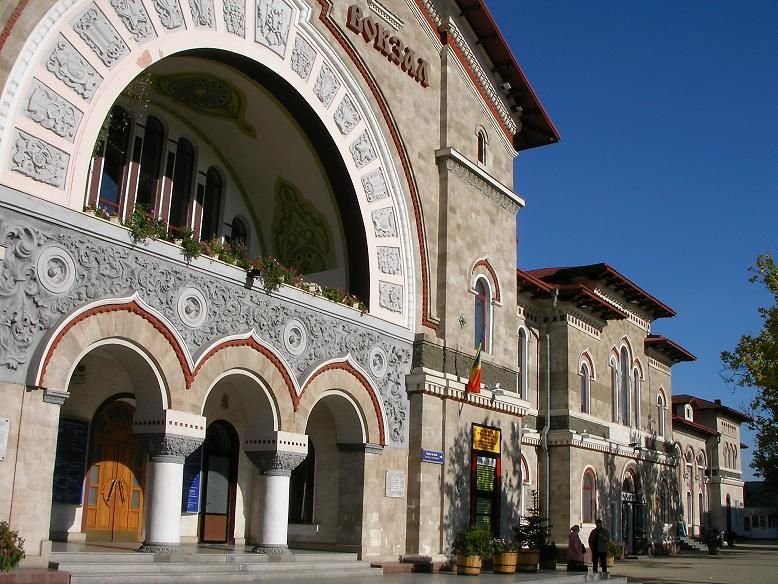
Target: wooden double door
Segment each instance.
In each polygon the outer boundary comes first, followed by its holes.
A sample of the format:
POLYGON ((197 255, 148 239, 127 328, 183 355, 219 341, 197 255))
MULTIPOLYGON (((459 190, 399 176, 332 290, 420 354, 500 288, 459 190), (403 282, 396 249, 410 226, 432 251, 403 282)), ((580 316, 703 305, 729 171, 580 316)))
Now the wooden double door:
POLYGON ((92 424, 89 471, 87 475, 84 507, 85 511, 84 524, 87 540, 110 541, 140 541, 143 516, 143 483, 145 467, 145 452, 132 433, 132 417, 135 409, 127 402, 115 401, 98 411, 92 424))

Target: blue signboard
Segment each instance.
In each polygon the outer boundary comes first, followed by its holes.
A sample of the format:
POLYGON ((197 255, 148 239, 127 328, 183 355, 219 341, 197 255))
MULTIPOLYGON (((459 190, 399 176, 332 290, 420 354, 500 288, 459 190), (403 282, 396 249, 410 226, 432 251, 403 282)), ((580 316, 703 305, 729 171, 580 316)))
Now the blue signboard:
POLYGON ((440 451, 421 449, 421 461, 424 462, 436 464, 444 464, 444 452, 440 451))
POLYGON ((199 507, 200 485, 202 475, 201 470, 202 446, 186 457, 183 472, 183 481, 182 512, 189 513, 199 513, 199 507))

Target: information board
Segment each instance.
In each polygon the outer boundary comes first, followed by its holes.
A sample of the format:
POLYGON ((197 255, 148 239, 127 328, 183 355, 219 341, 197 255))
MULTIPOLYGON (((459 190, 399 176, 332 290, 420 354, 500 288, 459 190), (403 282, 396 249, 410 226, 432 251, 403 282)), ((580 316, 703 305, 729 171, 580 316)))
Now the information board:
POLYGON ((474 450, 487 452, 491 452, 496 454, 500 454, 500 429, 487 427, 474 424, 473 426, 472 441, 472 446, 474 450))
POLYGON ((385 487, 385 496, 393 498, 405 498, 406 482, 406 476, 404 472, 400 470, 386 470, 385 487))
POLYGON ((186 457, 183 469, 183 482, 182 505, 181 511, 185 513, 199 513, 200 492, 201 476, 202 446, 199 446, 193 453, 186 457))
POLYGON ((59 422, 56 454, 53 478, 52 501, 58 503, 78 505, 82 503, 82 490, 85 473, 86 455, 89 425, 88 421, 61 418, 59 422))
POLYGON ((440 451, 421 449, 421 462, 437 464, 444 464, 444 453, 440 451))

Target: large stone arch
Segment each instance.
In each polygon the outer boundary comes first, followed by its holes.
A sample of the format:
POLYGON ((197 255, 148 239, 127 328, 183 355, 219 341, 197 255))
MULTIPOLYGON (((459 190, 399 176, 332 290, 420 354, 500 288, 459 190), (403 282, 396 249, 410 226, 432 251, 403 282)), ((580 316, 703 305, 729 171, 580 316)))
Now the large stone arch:
MULTIPOLYGON (((29 36, 11 72, 0 100, 0 178, 5 184, 80 211, 83 202, 92 148, 106 113, 127 84, 146 68, 169 55, 200 49, 214 49, 249 58, 290 83, 324 125, 347 168, 361 212, 361 226, 366 238, 371 313, 409 328, 415 319, 416 278, 409 206, 395 163, 397 139, 392 147, 368 94, 314 23, 314 11, 301 0, 284 0, 277 5, 283 14, 277 30, 271 30, 251 9, 240 19, 224 16, 223 3, 217 0, 210 18, 195 19, 190 3, 181 3, 180 26, 173 27, 168 15, 161 19, 153 0, 138 0, 134 19, 118 13, 108 0, 59 0, 29 36), (30 112, 30 97, 37 87, 37 98, 70 112, 67 102, 76 109, 67 122, 73 134, 30 112), (84 30, 84 17, 103 34, 93 35, 84 30), (320 80, 328 77, 336 88, 324 94, 320 80), (142 31, 138 26, 140 16, 151 24, 142 31)), ((412 180, 406 169, 405 180, 412 180)))

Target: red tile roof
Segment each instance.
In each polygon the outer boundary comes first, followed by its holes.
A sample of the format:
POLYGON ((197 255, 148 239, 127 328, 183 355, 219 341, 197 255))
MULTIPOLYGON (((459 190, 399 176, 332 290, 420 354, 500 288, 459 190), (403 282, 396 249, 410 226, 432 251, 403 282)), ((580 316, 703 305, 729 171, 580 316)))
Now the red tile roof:
POLYGON ((719 435, 719 432, 701 424, 687 420, 680 416, 673 414, 672 417, 672 422, 674 429, 677 424, 700 432, 708 435, 715 436, 719 435))
POLYGON ((696 357, 688 351, 676 343, 665 337, 660 335, 648 335, 643 342, 646 349, 652 349, 669 358, 674 363, 686 361, 695 361, 696 357))
POLYGON ((672 397, 672 404, 690 404, 696 410, 713 410, 718 411, 734 420, 742 423, 752 421, 751 417, 740 411, 721 404, 721 400, 718 399, 713 402, 694 396, 687 394, 677 394, 672 397))

